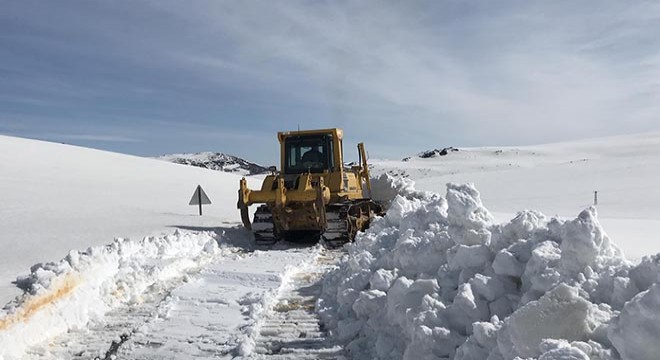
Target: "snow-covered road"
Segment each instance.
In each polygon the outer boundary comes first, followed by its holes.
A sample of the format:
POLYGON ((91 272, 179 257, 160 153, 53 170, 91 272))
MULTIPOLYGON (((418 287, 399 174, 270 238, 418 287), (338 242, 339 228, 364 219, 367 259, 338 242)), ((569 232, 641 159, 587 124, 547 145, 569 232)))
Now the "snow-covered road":
MULTIPOLYGON (((146 249, 153 243, 132 244, 134 255, 119 261, 111 276, 106 274, 102 279, 91 277, 89 282, 103 285, 79 284, 67 294, 39 310, 40 316, 31 316, 12 325, 16 330, 5 332, 4 345, 8 345, 17 334, 31 332, 32 338, 3 351, 0 358, 13 359, 121 359, 259 358, 293 352, 298 357, 339 356, 343 348, 327 342, 318 318, 314 312, 314 304, 320 293, 322 275, 333 267, 343 252, 339 250, 327 250, 320 245, 302 245, 279 243, 270 248, 255 248, 248 233, 237 226, 233 228, 219 228, 214 232, 177 231, 176 236, 170 239, 169 246, 159 243, 157 254, 171 252, 171 257, 146 257, 146 249), (210 240, 212 245, 204 244, 204 255, 184 256, 180 250, 176 257, 170 248, 185 248, 187 244, 203 244, 210 240), (83 311, 80 307, 80 299, 86 297, 96 304, 83 311), (131 293, 130 300, 116 302, 121 292, 131 293), (122 266, 130 257, 133 263, 131 271, 122 266), (41 336, 31 330, 49 329, 41 336), (54 328, 59 329, 59 334, 52 336, 54 328), (142 257, 138 267, 134 258, 142 257), (209 249, 216 241, 218 249, 209 249)), ((54 277, 68 277, 71 272, 62 272, 54 277)), ((93 262, 110 257, 106 254, 93 262)), ((75 271, 91 270, 87 266, 75 271)))

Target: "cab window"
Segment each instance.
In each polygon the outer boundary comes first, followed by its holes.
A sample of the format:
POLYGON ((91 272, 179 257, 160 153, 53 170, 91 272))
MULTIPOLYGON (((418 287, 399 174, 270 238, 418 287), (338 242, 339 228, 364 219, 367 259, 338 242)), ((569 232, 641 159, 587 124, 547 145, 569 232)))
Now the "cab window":
POLYGON ((296 174, 306 172, 319 173, 334 168, 334 160, 332 135, 314 135, 312 136, 298 136, 288 137, 285 141, 285 167, 284 172, 290 174, 296 174))

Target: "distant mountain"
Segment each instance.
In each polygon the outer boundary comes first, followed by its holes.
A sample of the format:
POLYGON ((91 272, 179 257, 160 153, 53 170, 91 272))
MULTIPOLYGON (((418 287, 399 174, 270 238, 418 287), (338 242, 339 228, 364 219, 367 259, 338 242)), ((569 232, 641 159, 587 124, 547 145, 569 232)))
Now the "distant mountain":
POLYGON ((268 172, 267 168, 235 156, 222 153, 206 152, 200 153, 176 154, 158 156, 158 159, 180 164, 188 165, 205 168, 218 171, 222 171, 246 175, 254 175, 268 172))
MULTIPOLYGON (((456 152, 460 150, 459 149, 452 147, 445 147, 447 148, 429 150, 418 153, 416 156, 420 158, 432 158, 440 156, 445 156, 452 152, 456 152)), ((403 161, 407 161, 411 159, 411 157, 407 157, 403 159, 401 160, 403 161)))

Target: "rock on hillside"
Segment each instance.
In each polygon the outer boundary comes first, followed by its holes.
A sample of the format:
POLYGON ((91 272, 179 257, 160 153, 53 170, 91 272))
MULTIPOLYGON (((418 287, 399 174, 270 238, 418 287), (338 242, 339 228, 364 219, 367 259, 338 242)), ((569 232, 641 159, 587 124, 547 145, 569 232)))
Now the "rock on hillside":
MULTIPOLYGON (((418 153, 416 156, 420 158, 432 158, 440 156, 445 156, 449 154, 451 152, 455 152, 459 151, 459 149, 452 147, 445 147, 447 148, 429 150, 418 153)), ((407 157, 402 160, 403 161, 407 161, 411 159, 411 157, 407 157)))
POLYGON ((206 152, 201 153, 181 154, 163 155, 156 158, 158 159, 168 161, 175 163, 205 168, 218 171, 222 171, 246 175, 253 175, 268 172, 267 168, 235 156, 222 153, 206 152))

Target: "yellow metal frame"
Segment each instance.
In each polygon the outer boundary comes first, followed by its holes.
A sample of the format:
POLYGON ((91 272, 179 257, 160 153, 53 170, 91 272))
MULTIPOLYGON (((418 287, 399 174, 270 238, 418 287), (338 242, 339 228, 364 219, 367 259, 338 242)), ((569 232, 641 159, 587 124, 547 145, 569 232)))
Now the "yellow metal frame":
POLYGON ((364 199, 363 186, 364 181, 369 193, 366 197, 370 197, 371 188, 365 147, 363 143, 358 143, 358 152, 361 160, 359 164, 349 169, 344 169, 342 144, 343 134, 342 129, 334 128, 328 129, 279 132, 278 137, 280 143, 281 157, 281 169, 285 168, 285 140, 292 136, 329 134, 333 136, 335 164, 333 168, 320 173, 306 173, 300 174, 298 184, 295 189, 286 189, 284 175, 280 174, 269 175, 265 178, 260 190, 250 190, 244 177, 239 184, 239 198, 237 206, 241 211, 243 221, 247 226, 248 218, 247 209, 251 204, 266 203, 272 208, 275 217, 286 217, 288 221, 282 221, 283 224, 295 223, 302 221, 299 217, 314 214, 315 222, 325 227, 325 206, 331 203, 354 200, 364 199))
POLYGON ((312 184, 313 174, 300 174, 301 178, 298 188, 294 189, 286 189, 284 183, 284 178, 280 176, 268 176, 265 180, 261 190, 252 190, 248 188, 246 178, 240 179, 239 200, 239 205, 247 206, 258 203, 271 203, 279 207, 285 206, 289 202, 312 202, 317 200, 319 191, 316 189, 320 189, 320 196, 324 204, 330 203, 331 194, 330 189, 324 185, 322 177, 318 177, 319 184, 316 188, 312 184), (274 190, 270 190, 274 181, 277 181, 277 186, 274 190))

